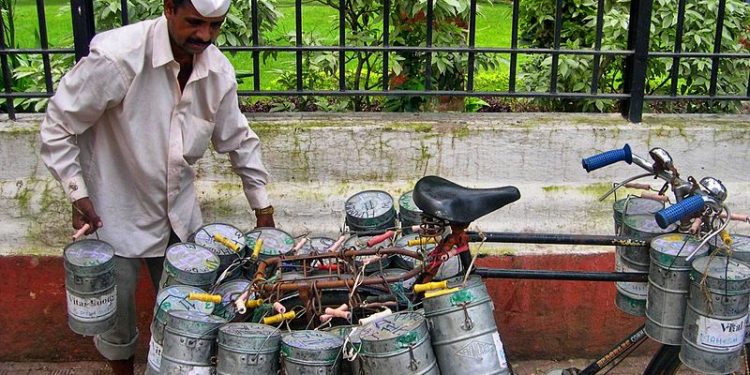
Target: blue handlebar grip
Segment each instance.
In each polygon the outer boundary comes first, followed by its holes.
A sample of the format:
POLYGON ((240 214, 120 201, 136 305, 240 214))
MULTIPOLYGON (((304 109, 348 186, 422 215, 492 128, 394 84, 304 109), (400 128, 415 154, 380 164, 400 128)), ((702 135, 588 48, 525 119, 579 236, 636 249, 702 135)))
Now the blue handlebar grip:
POLYGON ((702 196, 698 195, 695 195, 685 199, 680 202, 661 210, 655 214, 655 218, 657 223, 662 229, 666 229, 670 224, 703 211, 705 204, 702 196))
POLYGON ((585 170, 589 172, 614 163, 620 161, 624 161, 631 165, 632 161, 632 156, 631 149, 627 143, 623 148, 623 149, 606 151, 606 152, 586 158, 582 160, 582 165, 585 170))

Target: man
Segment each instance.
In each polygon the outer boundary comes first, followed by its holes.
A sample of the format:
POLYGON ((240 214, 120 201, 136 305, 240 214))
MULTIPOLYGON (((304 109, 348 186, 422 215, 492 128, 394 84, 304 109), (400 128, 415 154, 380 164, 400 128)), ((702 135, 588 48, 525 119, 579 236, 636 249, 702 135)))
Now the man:
POLYGON ((94 338, 99 353, 107 358, 116 374, 133 374, 133 357, 138 337, 134 302, 136 282, 143 258, 156 288, 161 273, 165 249, 170 244, 185 239, 202 224, 194 186, 195 173, 191 166, 205 153, 210 139, 218 152, 228 153, 233 167, 242 180, 245 194, 256 215, 257 226, 274 227, 274 222, 265 187, 268 175, 262 163, 258 137, 247 127, 247 121, 238 108, 235 74, 229 62, 213 44, 229 9, 229 0, 164 0, 164 15, 158 19, 138 23, 102 33, 92 40, 89 55, 80 61, 62 80, 55 95, 51 99, 41 128, 42 158, 73 203, 73 227, 77 229, 89 224, 86 234, 96 233, 116 248, 117 320, 115 328, 94 338))

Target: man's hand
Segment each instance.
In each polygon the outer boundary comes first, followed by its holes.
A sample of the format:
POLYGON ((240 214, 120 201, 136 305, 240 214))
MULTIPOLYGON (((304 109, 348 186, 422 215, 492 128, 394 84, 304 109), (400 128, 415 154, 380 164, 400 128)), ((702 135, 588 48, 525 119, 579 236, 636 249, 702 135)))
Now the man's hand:
POLYGON ((89 229, 84 233, 89 236, 104 225, 98 216, 89 197, 84 197, 72 203, 72 222, 73 228, 77 230, 81 228, 86 224, 89 224, 89 229))
POLYGON ((275 227, 275 223, 273 217, 274 210, 272 205, 261 209, 255 209, 256 221, 256 228, 261 227, 275 227))

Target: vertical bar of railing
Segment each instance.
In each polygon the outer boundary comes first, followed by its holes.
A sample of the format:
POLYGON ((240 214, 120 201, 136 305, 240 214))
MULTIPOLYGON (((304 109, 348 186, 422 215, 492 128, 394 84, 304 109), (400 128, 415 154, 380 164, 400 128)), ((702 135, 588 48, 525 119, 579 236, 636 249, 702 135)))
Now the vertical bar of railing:
POLYGON ((593 57, 593 69, 590 93, 595 95, 598 91, 599 75, 601 56, 599 53, 601 50, 603 35, 603 22, 604 4, 604 0, 598 0, 597 10, 596 29, 595 52, 597 52, 593 57))
POLYGON ((676 96, 677 94, 679 74, 680 56, 679 55, 682 51, 682 42, 684 31, 685 7, 686 0, 679 0, 678 4, 677 25, 675 37, 675 44, 674 51, 677 55, 673 56, 671 71, 670 73, 671 78, 670 96, 676 96))
MULTIPOLYGON (((5 90, 4 90, 6 94, 12 94, 12 86, 11 71, 8 60, 8 55, 4 54, 0 54, 0 69, 2 69, 2 77, 5 90)), ((7 49, 5 41, 5 18, 0 14, 0 49, 4 50, 7 49)), ((16 120, 15 110, 12 97, 6 97, 6 109, 10 120, 16 120)), ((8 17, 13 17, 9 13, 8 17)))
POLYGON ((645 92, 646 74, 648 63, 648 52, 650 33, 650 28, 652 5, 652 0, 641 0, 639 1, 631 1, 629 26, 628 35, 628 49, 633 50, 633 54, 626 58, 623 76, 624 88, 624 92, 629 94, 629 98, 624 100, 621 105, 622 111, 622 115, 627 118, 630 122, 637 123, 641 122, 645 92))
POLYGON ((75 54, 76 62, 89 53, 89 43, 95 34, 95 30, 93 10, 93 0, 71 0, 71 12, 75 54))
POLYGON ((40 46, 43 51, 42 56, 46 93, 53 93, 53 84, 50 59, 49 53, 46 51, 49 47, 46 23, 46 17, 44 5, 44 0, 36 0, 38 22, 39 28, 40 46))
POLYGON ((709 96, 715 96, 717 91, 717 82, 720 59, 716 54, 721 53, 721 45, 726 4, 726 0, 719 0, 719 4, 717 14, 716 29, 713 52, 715 55, 711 57, 712 62, 709 91, 709 96))
POLYGON ((473 91, 474 89, 473 82, 474 84, 474 76, 475 54, 474 50, 475 46, 476 30, 476 18, 477 0, 470 0, 470 8, 469 31, 469 45, 470 51, 468 54, 468 75, 466 91, 473 91))
POLYGON ((512 20, 511 50, 510 57, 509 82, 509 86, 508 88, 510 93, 515 92, 516 80, 517 58, 517 54, 516 50, 518 43, 519 4, 520 0, 513 1, 512 20))
POLYGON ((562 6, 563 0, 556 0, 556 13, 555 18, 554 41, 552 56, 550 91, 550 93, 555 93, 557 92, 559 52, 560 52, 560 44, 562 24, 562 6))
POLYGON ((302 63, 303 54, 301 49, 302 45, 302 0, 295 0, 295 25, 296 53, 296 85, 297 91, 302 91, 303 87, 302 74, 302 63))
POLYGON ((257 49, 259 46, 259 19, 258 0, 251 0, 251 13, 252 45, 256 48, 252 51, 253 71, 253 87, 254 91, 260 91, 260 61, 259 57, 260 53, 257 49))
POLYGON ((426 47, 428 48, 427 55, 425 71, 425 88, 427 91, 431 90, 432 72, 432 53, 430 49, 432 46, 432 34, 433 30, 434 10, 434 0, 427 0, 427 10, 426 21, 427 25, 426 34, 426 47))
POLYGON ((746 96, 750 98, 750 74, 749 72, 748 76, 747 91, 746 96))
POLYGON ((384 0, 383 11, 383 45, 384 45, 382 74, 383 86, 383 90, 387 91, 389 87, 389 52, 388 48, 390 45, 390 29, 390 7, 391 5, 390 0, 384 0))
POLYGON ((344 49, 346 46, 345 13, 346 0, 339 0, 339 46, 341 49, 339 53, 339 89, 342 91, 346 90, 345 72, 346 64, 346 58, 344 49))
POLYGON ((128 11, 128 4, 127 0, 121 0, 121 17, 122 25, 127 25, 130 23, 128 11))

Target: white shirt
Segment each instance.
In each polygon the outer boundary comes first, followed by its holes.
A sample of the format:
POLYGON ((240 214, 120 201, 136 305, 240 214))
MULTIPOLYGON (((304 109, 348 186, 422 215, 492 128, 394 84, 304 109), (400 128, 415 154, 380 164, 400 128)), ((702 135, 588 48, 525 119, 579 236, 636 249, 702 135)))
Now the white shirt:
POLYGON ((178 81, 179 65, 173 58, 165 18, 141 22, 99 34, 91 42, 89 55, 81 60, 61 81, 55 95, 50 100, 45 118, 41 126, 42 159, 72 201, 89 196, 103 224, 98 237, 114 246, 117 255, 128 257, 163 256, 171 228, 183 241, 201 225, 202 220, 194 186, 195 172, 191 166, 206 152, 210 138, 217 152, 228 153, 234 170, 241 178, 245 194, 252 208, 262 208, 269 205, 265 184, 269 176, 262 163, 258 137, 248 126, 247 119, 239 110, 234 69, 223 54, 213 45, 194 57, 193 71, 182 93, 178 81))

